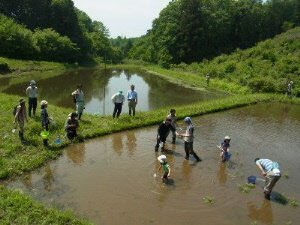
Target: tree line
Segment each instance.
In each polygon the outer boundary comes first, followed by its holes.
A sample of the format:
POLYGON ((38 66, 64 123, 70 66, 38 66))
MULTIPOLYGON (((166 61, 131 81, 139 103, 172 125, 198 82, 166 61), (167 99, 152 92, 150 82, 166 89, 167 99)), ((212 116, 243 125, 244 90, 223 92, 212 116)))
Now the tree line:
POLYGON ((274 36, 295 26, 300 25, 300 0, 270 0, 266 1, 258 0, 172 0, 168 6, 161 11, 159 17, 153 21, 152 28, 144 36, 137 40, 133 47, 128 54, 130 58, 160 64, 161 66, 168 67, 172 64, 199 62, 204 59, 210 59, 220 54, 233 52, 236 48, 245 49, 254 45, 258 42, 274 36))
POLYGON ((72 0, 0 0, 0 40, 1 46, 0 51, 0 55, 13 58, 43 60, 63 62, 85 62, 90 61, 98 57, 108 59, 113 62, 120 62, 122 55, 121 50, 111 44, 109 37, 109 31, 102 22, 94 21, 85 13, 76 8, 72 0))

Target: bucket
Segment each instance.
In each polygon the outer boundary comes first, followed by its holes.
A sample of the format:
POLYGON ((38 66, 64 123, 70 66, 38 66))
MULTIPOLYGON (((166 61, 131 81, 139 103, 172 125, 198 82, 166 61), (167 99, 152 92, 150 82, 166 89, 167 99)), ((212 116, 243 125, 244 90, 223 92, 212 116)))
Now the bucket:
POLYGON ((48 139, 49 135, 49 131, 44 130, 44 132, 43 130, 40 134, 43 139, 48 139))
POLYGON ((256 182, 256 177, 254 176, 249 176, 248 179, 248 183, 255 184, 256 182))

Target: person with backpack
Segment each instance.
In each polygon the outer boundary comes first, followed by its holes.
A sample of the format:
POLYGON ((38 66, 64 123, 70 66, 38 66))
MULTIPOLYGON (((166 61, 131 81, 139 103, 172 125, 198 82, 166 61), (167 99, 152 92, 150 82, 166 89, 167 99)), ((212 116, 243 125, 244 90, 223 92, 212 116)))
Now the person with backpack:
POLYGON ((78 120, 81 120, 81 117, 83 113, 84 108, 85 109, 84 105, 85 107, 84 98, 84 94, 82 88, 83 87, 82 84, 78 84, 80 85, 77 85, 77 90, 75 90, 72 94, 74 101, 76 105, 76 112, 78 115, 78 120))
POLYGON ((43 143, 46 148, 48 145, 49 126, 50 122, 47 110, 48 102, 46 100, 42 100, 41 103, 41 120, 42 126, 44 130, 45 135, 42 135, 43 139, 43 143))
POLYGON ((32 81, 31 79, 29 87, 26 90, 26 94, 29 100, 28 101, 29 108, 28 110, 28 114, 30 118, 31 116, 31 111, 33 111, 33 116, 35 116, 37 105, 38 87, 37 89, 36 83, 33 79, 32 81))
POLYGON ((25 119, 27 123, 28 122, 26 110, 25 100, 22 97, 19 101, 19 105, 15 106, 14 111, 13 109, 14 120, 14 124, 17 124, 19 128, 19 138, 24 145, 26 142, 24 138, 24 129, 25 119))
POLYGON ((255 162, 257 166, 260 170, 261 171, 263 176, 265 176, 266 180, 265 186, 264 189, 264 194, 266 199, 270 200, 270 195, 276 183, 277 183, 281 176, 281 173, 279 169, 279 164, 269 159, 263 159, 257 158, 256 157, 255 162))

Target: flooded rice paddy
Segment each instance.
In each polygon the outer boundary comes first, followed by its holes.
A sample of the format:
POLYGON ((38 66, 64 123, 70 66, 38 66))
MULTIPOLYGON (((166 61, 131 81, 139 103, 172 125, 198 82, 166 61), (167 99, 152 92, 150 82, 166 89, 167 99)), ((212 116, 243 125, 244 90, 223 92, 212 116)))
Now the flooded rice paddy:
POLYGON ((7 184, 8 188, 19 189, 47 205, 53 205, 61 209, 72 209, 76 215, 86 218, 96 224, 118 225, 123 224, 167 224, 180 225, 184 224, 195 225, 203 224, 208 225, 246 225, 255 224, 270 225, 299 224, 300 218, 299 208, 295 208, 279 200, 278 196, 283 195, 300 200, 300 165, 299 161, 300 131, 300 106, 277 104, 261 104, 193 118, 195 129, 195 137, 194 148, 203 161, 196 163, 193 158, 188 161, 184 159, 183 141, 179 139, 174 146, 168 137, 166 156, 172 168, 170 184, 162 183, 161 178, 153 176, 159 165, 156 158, 160 153, 155 153, 154 149, 157 126, 123 132, 98 138, 81 144, 72 145, 65 149, 65 154, 59 159, 48 164, 39 170, 28 174, 7 184), (255 157, 269 158, 279 162, 283 174, 288 174, 289 178, 283 176, 276 185, 271 201, 265 200, 262 193, 263 182, 258 181, 255 188, 247 194, 239 192, 239 185, 245 184, 249 175, 261 176, 253 161, 255 157), (231 149, 232 154, 231 161, 225 164, 219 162, 219 152, 216 146, 226 134, 232 136, 231 149), (205 203, 205 199, 211 198, 213 203, 205 203))
MULTIPOLYGON (((85 96, 85 112, 99 114, 112 114, 114 106, 111 100, 112 95, 121 90, 126 97, 127 92, 131 84, 134 84, 138 93, 138 100, 137 111, 149 111, 164 107, 178 105, 182 105, 210 99, 224 97, 224 94, 213 92, 192 90, 170 82, 155 75, 155 76, 138 72, 132 72, 124 70, 91 70, 79 70, 68 72, 59 76, 54 77, 37 81, 37 85, 39 89, 39 99, 46 99, 49 103, 68 108, 75 108, 71 94, 76 88, 77 84, 83 84, 83 89, 85 96)), ((6 87, 3 92, 23 96, 25 95, 25 91, 29 84, 29 82, 16 84, 6 87)), ((123 112, 128 112, 127 100, 123 107, 123 112)))

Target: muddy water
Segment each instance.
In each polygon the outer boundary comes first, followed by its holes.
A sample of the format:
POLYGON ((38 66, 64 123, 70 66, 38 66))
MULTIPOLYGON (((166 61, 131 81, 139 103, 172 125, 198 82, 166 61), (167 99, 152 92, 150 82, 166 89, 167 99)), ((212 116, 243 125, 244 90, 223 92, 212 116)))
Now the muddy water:
MULTIPOLYGON (((156 76, 121 70, 78 70, 63 74, 63 75, 43 80, 37 81, 40 95, 39 99, 45 99, 49 102, 62 107, 75 108, 73 101, 70 94, 76 89, 77 84, 83 84, 83 89, 85 96, 85 112, 101 114, 112 114, 114 105, 111 100, 112 95, 121 90, 125 96, 130 85, 134 84, 138 93, 138 100, 137 111, 147 111, 157 109, 163 107, 175 105, 181 105, 224 96, 219 93, 215 93, 204 91, 196 91, 176 85, 156 76)), ((6 88, 3 92, 10 94, 16 94, 21 96, 25 96, 25 91, 28 86, 29 80, 28 83, 23 83, 12 85, 6 88)), ((128 106, 126 101, 123 108, 123 112, 128 112, 128 106)))
POLYGON ((63 209, 71 209, 79 216, 87 218, 96 224, 171 224, 178 225, 185 224, 226 225, 241 224, 249 225, 255 221, 259 224, 273 225, 283 225, 290 221, 294 224, 298 224, 300 220, 299 208, 295 208, 280 201, 278 196, 282 194, 300 200, 300 167, 299 160, 300 106, 295 106, 276 104, 267 104, 241 108, 194 118, 195 132, 194 148, 201 158, 203 162, 196 163, 193 158, 189 161, 184 160, 183 141, 178 139, 176 145, 172 145, 169 138, 167 145, 167 157, 172 169, 170 184, 164 184, 159 177, 155 178, 154 174, 159 165, 156 158, 160 153, 154 153, 155 136, 157 127, 152 127, 124 132, 99 138, 85 143, 71 146, 66 149, 63 157, 39 170, 7 184, 9 188, 19 189, 48 205, 53 205, 63 209), (271 201, 264 200, 262 192, 263 182, 258 181, 256 188, 247 194, 241 193, 237 185, 245 184, 247 176, 254 175, 259 176, 259 172, 253 161, 255 157, 270 158, 279 162, 283 173, 288 173, 289 179, 282 177, 275 187, 271 201), (232 155, 231 161, 226 164, 219 163, 219 153, 216 146, 227 133, 232 137, 231 149, 232 155), (215 204, 208 204, 203 201, 204 196, 211 196, 215 199, 215 204))

